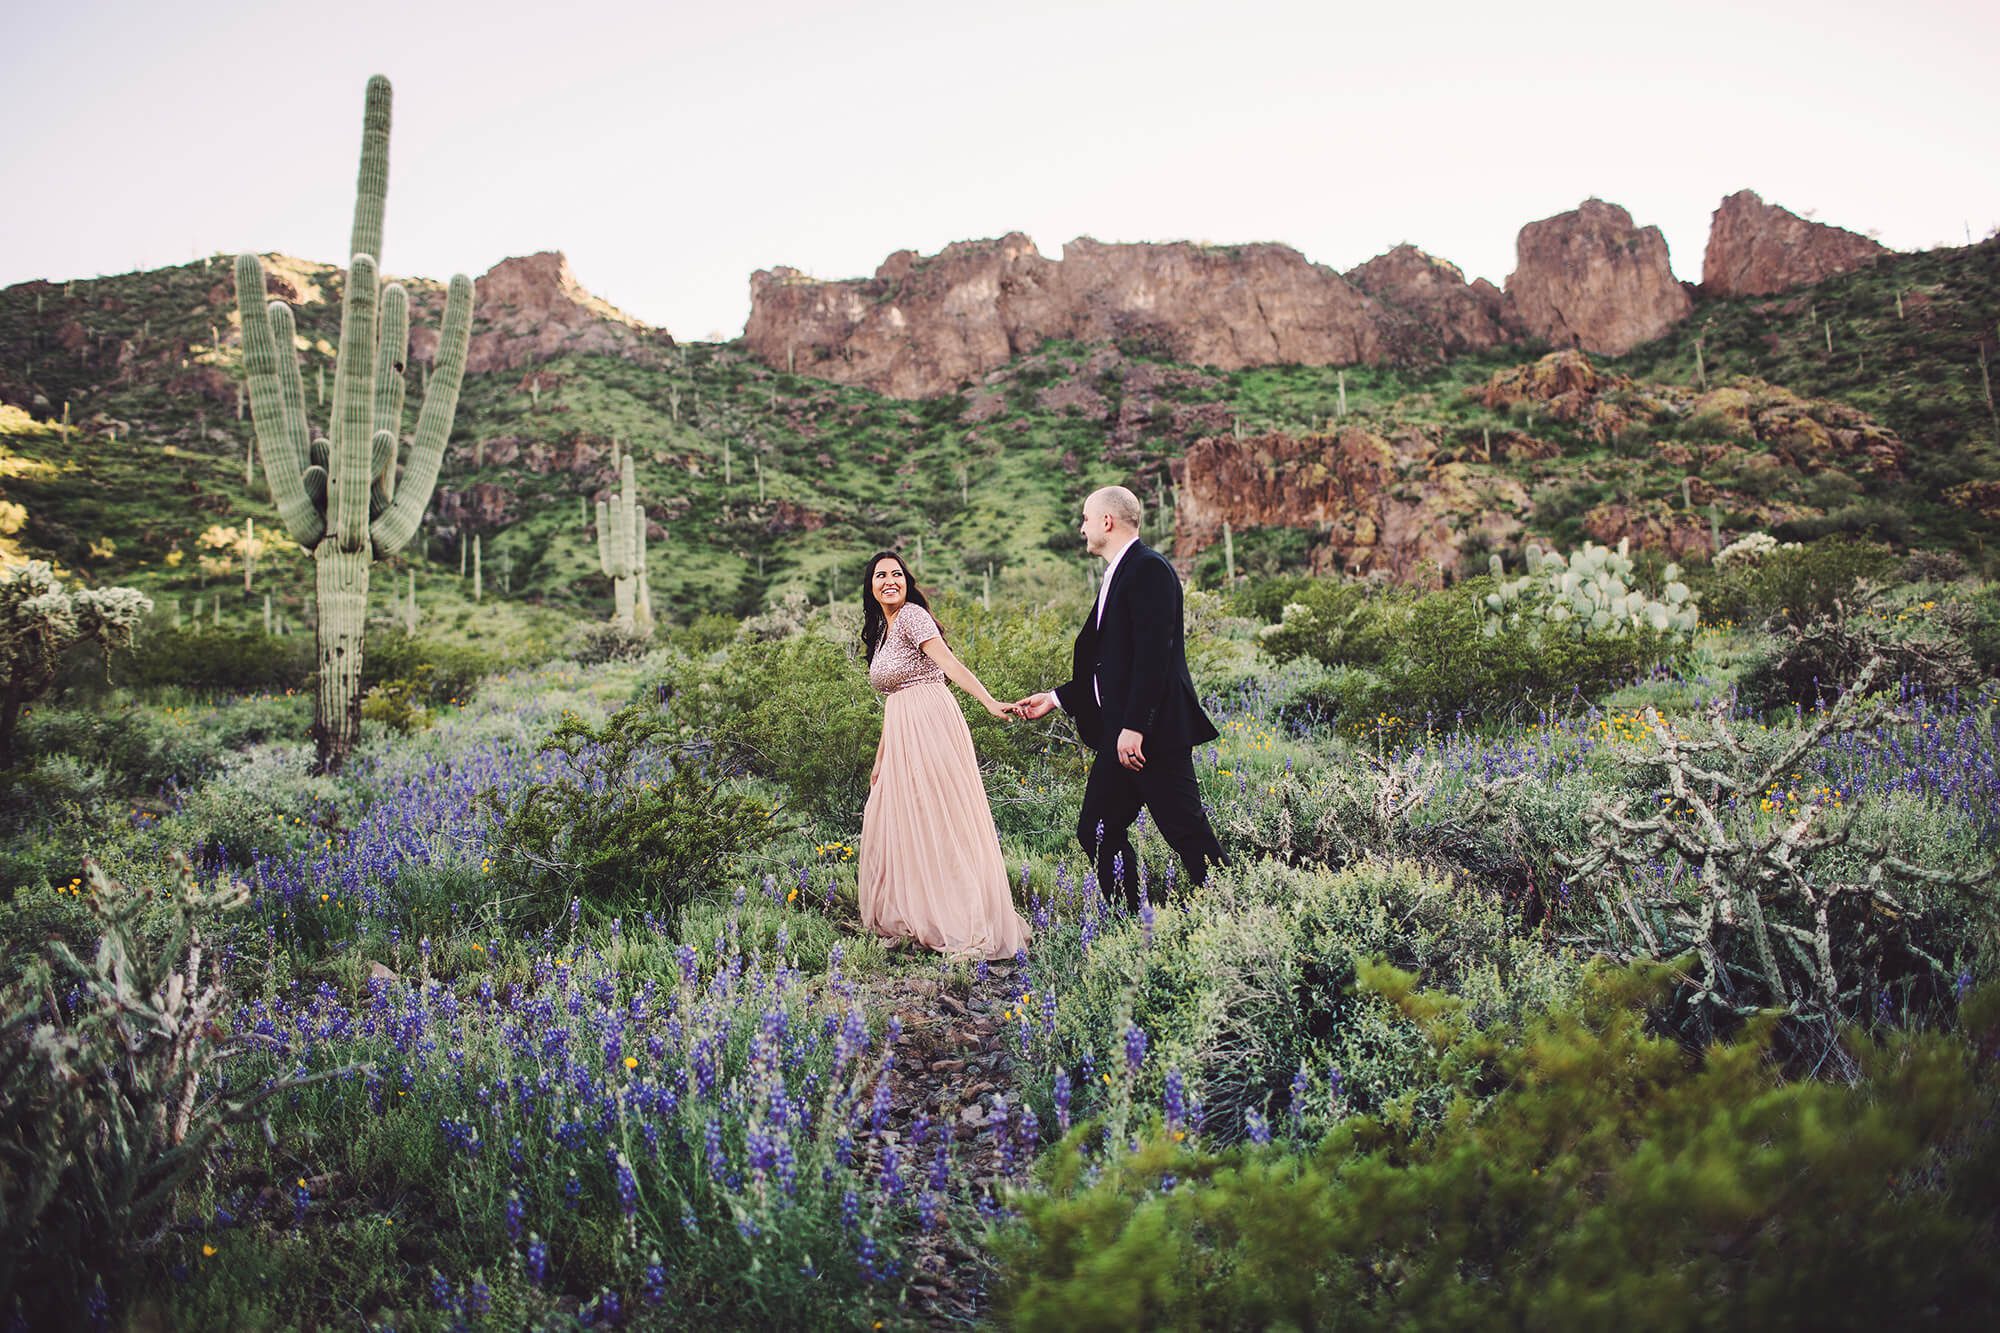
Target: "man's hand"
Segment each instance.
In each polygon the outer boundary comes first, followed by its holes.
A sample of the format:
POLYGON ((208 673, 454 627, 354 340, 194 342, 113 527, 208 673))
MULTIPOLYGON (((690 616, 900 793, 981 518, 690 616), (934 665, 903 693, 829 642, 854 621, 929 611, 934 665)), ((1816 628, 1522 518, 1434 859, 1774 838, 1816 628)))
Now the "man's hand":
POLYGON ((1121 731, 1117 743, 1117 753, 1120 764, 1133 771, 1140 771, 1146 765, 1142 747, 1143 741, 1142 733, 1128 728, 1121 731))
POLYGON ((1025 718, 1031 720, 1039 719, 1057 707, 1053 693, 1043 693, 1019 700, 1012 706, 1025 718))

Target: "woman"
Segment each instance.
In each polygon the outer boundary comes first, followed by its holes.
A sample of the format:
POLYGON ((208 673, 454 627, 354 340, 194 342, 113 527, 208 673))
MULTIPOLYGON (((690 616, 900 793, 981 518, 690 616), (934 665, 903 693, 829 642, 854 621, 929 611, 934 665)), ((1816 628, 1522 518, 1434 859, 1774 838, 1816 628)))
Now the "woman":
POLYGON ((869 683, 885 696, 885 718, 862 825, 858 870, 859 909, 864 926, 893 940, 914 939, 956 958, 1010 959, 1028 940, 1030 930, 1015 908, 968 727, 946 683, 948 679, 973 696, 996 718, 1012 715, 951 652, 899 556, 885 551, 870 559, 864 578, 862 639, 869 663, 869 683))

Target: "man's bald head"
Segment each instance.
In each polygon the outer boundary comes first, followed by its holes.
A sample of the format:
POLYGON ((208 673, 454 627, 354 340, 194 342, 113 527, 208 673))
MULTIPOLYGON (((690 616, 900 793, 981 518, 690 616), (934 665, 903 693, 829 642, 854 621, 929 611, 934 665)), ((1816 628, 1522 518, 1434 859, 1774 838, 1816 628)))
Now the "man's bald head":
POLYGON ((1142 515, 1140 503, 1134 493, 1122 486, 1108 486, 1092 492, 1083 505, 1083 521, 1080 528, 1090 554, 1108 559, 1137 536, 1142 515))
POLYGON ((1085 502, 1085 515, 1110 517, 1121 528, 1136 534, 1140 526, 1143 512, 1140 502, 1134 493, 1122 485, 1102 487, 1092 493, 1085 502))

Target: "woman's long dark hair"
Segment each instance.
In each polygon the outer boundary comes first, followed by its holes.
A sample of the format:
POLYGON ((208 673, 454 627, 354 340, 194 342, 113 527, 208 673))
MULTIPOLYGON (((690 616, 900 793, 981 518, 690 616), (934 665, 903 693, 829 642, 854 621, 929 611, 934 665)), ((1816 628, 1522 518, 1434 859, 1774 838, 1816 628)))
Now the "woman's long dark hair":
POLYGON ((894 559, 904 571, 906 587, 906 605, 915 605, 930 610, 928 601, 910 574, 908 565, 896 551, 881 551, 872 556, 864 568, 862 592, 863 621, 861 635, 867 661, 872 665, 872 661, 886 634, 887 620, 880 604, 872 593, 872 581, 878 565, 885 559, 894 559))

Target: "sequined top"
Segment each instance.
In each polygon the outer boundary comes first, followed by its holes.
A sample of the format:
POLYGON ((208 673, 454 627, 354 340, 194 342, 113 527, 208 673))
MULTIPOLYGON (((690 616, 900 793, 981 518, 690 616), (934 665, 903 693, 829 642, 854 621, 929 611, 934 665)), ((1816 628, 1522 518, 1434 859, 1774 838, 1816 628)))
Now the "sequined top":
POLYGON ((880 693, 887 695, 913 684, 945 682, 946 676, 942 669, 923 652, 920 645, 941 633, 932 617, 922 606, 908 604, 889 622, 883 641, 878 647, 869 669, 870 684, 880 693))

